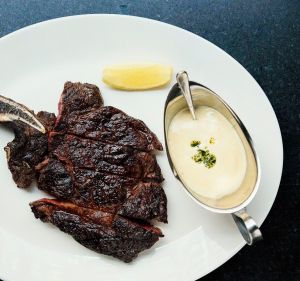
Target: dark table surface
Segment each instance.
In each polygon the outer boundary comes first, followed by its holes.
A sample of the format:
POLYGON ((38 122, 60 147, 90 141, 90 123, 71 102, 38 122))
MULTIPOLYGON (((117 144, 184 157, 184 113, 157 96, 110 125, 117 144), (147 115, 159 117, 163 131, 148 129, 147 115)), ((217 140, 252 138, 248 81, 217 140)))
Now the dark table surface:
POLYGON ((181 27, 202 36, 223 49, 241 63, 253 76, 264 90, 274 108, 279 121, 284 143, 284 168, 280 188, 275 202, 269 215, 262 226, 262 231, 265 238, 263 242, 252 247, 245 247, 234 257, 219 268, 200 280, 262 280, 266 281, 283 280, 300 280, 299 253, 299 199, 300 187, 299 183, 300 141, 300 128, 299 123, 300 109, 300 1, 285 0, 247 1, 243 0, 231 1, 213 0, 174 1, 170 0, 144 1, 146 0, 120 1, 109 0, 103 1, 92 0, 88 1, 62 0, 0 0, 0 37, 28 25, 49 19, 71 15, 94 13, 109 13, 133 15, 155 19, 181 27))

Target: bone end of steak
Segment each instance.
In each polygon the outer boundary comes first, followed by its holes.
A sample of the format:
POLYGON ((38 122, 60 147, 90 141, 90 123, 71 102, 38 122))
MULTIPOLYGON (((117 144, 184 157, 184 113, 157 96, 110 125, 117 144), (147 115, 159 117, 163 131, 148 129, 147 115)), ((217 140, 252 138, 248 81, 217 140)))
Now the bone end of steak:
POLYGON ((125 262, 131 262, 142 251, 148 249, 163 236, 159 229, 147 223, 141 223, 137 221, 130 220, 121 216, 103 212, 97 210, 79 207, 71 203, 63 202, 51 199, 41 199, 30 204, 32 210, 36 218, 40 219, 44 222, 49 222, 56 226, 62 231, 69 234, 78 242, 84 246, 94 251, 121 259, 125 262))
MULTIPOLYGON (((35 129, 19 121, 5 123, 6 125, 14 130, 15 136, 14 140, 5 147, 8 165, 14 180, 19 188, 28 188, 35 179, 35 166, 44 160, 48 152, 48 134, 43 134, 35 129)), ((36 115, 47 131, 52 130, 56 118, 54 114, 42 111, 36 115)))
POLYGON ((46 129, 45 128, 38 118, 34 115, 34 113, 25 106, 14 101, 6 97, 4 97, 0 95, 0 122, 9 122, 9 121, 13 122, 19 120, 24 123, 34 128, 42 133, 46 133, 46 129))

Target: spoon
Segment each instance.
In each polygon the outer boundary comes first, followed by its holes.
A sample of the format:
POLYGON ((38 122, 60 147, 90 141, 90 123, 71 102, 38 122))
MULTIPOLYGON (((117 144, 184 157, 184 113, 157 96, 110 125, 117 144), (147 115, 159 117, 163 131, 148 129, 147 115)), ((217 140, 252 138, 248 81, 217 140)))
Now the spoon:
POLYGON ((20 121, 34 128, 42 133, 46 133, 46 132, 45 128, 32 112, 26 107, 25 106, 14 101, 6 97, 0 95, 0 122, 5 122, 20 121))
POLYGON ((189 79, 188 75, 186 71, 182 71, 177 73, 176 78, 178 85, 181 91, 184 96, 188 106, 190 112, 192 116, 193 120, 197 120, 196 119, 195 111, 192 98, 191 91, 189 83, 189 79))

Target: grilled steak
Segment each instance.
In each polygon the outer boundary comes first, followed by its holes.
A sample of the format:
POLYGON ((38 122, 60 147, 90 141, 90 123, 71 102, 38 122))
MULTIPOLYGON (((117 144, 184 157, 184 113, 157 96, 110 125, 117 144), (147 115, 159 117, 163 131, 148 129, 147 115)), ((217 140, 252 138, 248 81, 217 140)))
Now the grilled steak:
POLYGON ((31 207, 36 217, 46 222, 50 222, 88 248, 104 254, 111 255, 127 262, 131 261, 140 251, 150 248, 162 235, 161 231, 146 222, 153 219, 167 223, 167 199, 161 184, 164 179, 152 150, 162 150, 162 146, 158 139, 143 122, 127 115, 119 109, 109 106, 103 106, 103 100, 97 87, 90 84, 86 84, 66 82, 58 105, 59 110, 57 118, 52 114, 44 112, 38 114, 38 118, 47 130, 47 134, 43 134, 18 122, 11 124, 16 134, 14 141, 8 144, 6 148, 9 167, 18 186, 24 188, 30 185, 32 181, 36 178, 38 188, 54 196, 57 200, 43 199, 32 203, 31 207))
POLYGON ((127 218, 98 210, 79 207, 70 203, 65 203, 49 199, 41 199, 30 204, 35 217, 40 219, 45 222, 49 222, 58 227, 60 230, 69 234, 77 241, 81 244, 90 249, 100 253, 116 257, 126 262, 130 262, 134 258, 142 251, 151 247, 163 235, 159 229, 147 223, 141 223, 127 219, 127 218))

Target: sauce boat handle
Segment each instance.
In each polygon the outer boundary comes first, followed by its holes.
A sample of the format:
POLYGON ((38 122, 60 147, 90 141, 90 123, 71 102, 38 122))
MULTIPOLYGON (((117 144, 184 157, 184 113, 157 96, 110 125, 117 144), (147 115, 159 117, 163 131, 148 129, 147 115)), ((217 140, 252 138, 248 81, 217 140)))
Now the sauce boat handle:
POLYGON ((252 245, 256 242, 262 240, 263 238, 262 234, 256 223, 251 216, 247 213, 246 208, 244 208, 232 214, 232 216, 240 232, 248 245, 252 245))

